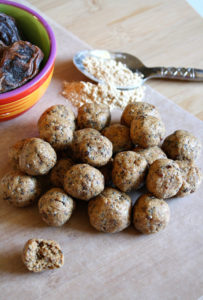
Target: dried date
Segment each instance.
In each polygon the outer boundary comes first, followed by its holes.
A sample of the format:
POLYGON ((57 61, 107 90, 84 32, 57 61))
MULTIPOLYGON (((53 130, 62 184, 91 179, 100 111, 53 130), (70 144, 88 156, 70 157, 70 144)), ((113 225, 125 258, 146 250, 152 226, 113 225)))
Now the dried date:
POLYGON ((42 51, 37 46, 33 45, 29 42, 25 41, 18 41, 11 46, 4 49, 0 64, 0 93, 6 92, 21 86, 31 79, 37 74, 39 70, 40 64, 44 56, 42 51))
POLYGON ((19 32, 15 21, 14 18, 3 13, 0 13, 0 48, 11 45, 15 42, 21 40, 20 34, 19 32))

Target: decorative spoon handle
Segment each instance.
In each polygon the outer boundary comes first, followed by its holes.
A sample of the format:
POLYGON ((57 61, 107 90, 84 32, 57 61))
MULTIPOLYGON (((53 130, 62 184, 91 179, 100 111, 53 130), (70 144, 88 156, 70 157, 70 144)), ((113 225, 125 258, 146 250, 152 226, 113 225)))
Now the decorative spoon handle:
POLYGON ((162 78, 178 80, 197 81, 203 81, 203 70, 200 69, 179 67, 178 68, 172 67, 156 67, 152 68, 147 68, 147 72, 146 77, 149 78, 162 78))

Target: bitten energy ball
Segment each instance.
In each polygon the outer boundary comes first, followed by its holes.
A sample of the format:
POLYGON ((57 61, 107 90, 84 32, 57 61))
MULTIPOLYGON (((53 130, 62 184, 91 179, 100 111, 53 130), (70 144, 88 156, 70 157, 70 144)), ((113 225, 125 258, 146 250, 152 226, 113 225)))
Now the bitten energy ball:
POLYGON ((149 192, 150 192, 155 196, 160 199, 170 198, 176 195, 181 187, 183 182, 181 171, 177 163, 172 160, 168 159, 160 159, 158 160, 157 160, 150 166, 146 181, 146 185, 149 192))
POLYGON ((79 108, 78 111, 77 123, 79 128, 93 128, 99 131, 110 124, 111 118, 110 110, 109 109, 107 105, 94 103, 86 103, 79 108))
POLYGON ((48 143, 41 139, 37 138, 31 138, 30 140, 25 143, 20 154, 19 159, 19 166, 20 170, 30 175, 35 175, 33 176, 46 174, 51 170, 49 169, 53 168, 56 163, 56 159, 57 159, 56 153, 49 143, 48 143))
POLYGON ((18 170, 19 166, 19 157, 23 147, 26 142, 29 141, 29 137, 28 139, 23 139, 19 141, 10 147, 8 153, 9 161, 12 163, 13 167, 17 168, 18 170))
POLYGON ((45 193, 39 200, 38 204, 39 212, 44 222, 51 226, 61 226, 69 220, 72 214, 73 210, 75 206, 75 203, 72 198, 67 195, 62 189, 58 188, 52 188, 52 189, 45 193))
POLYGON ((121 124, 125 125, 128 127, 130 127, 131 123, 134 118, 146 116, 152 116, 157 118, 160 119, 160 115, 158 111, 154 105, 144 102, 138 102, 136 103, 128 104, 125 108, 122 114, 121 119, 121 124))
POLYGON ((31 239, 26 242, 26 243, 23 250, 22 256, 22 260, 28 270, 34 272, 40 272, 49 269, 54 269, 62 267, 64 263, 64 258, 60 245, 56 242, 52 240, 36 239, 31 239))
POLYGON ((169 158, 176 160, 190 160, 188 161, 196 160, 199 156, 201 152, 201 142, 194 136, 189 132, 184 130, 177 130, 172 134, 165 138, 164 142, 163 143, 162 148, 169 158))
POLYGON ((67 193, 73 197, 79 199, 84 200, 88 200, 96 196, 102 192, 104 188, 104 177, 100 171, 93 167, 88 165, 89 164, 79 164, 72 166, 66 173, 64 181, 64 188, 67 193))
POLYGON ((71 147, 74 158, 77 160, 80 158, 79 147, 81 143, 84 139, 85 138, 91 137, 93 136, 97 136, 97 137, 101 135, 100 132, 95 129, 91 128, 86 128, 84 129, 78 130, 74 132, 73 137, 73 139, 71 147))
POLYGON ((51 171, 50 176, 51 183, 56 187, 63 187, 65 175, 68 169, 74 164, 72 160, 68 158, 66 159, 62 159, 58 160, 56 164, 51 171))
POLYGON ((196 191, 198 188, 201 182, 203 177, 201 172, 199 168, 189 161, 184 160, 182 161, 176 161, 180 169, 182 175, 183 181, 182 185, 176 196, 179 197, 183 197, 188 195, 196 191))
POLYGON ((106 188, 102 193, 93 199, 88 203, 88 213, 90 222, 93 227, 99 231, 113 233, 120 232, 126 228, 130 225, 131 215, 131 207, 132 205, 130 197, 126 194, 112 188, 106 188))
POLYGON ((83 139, 79 146, 79 157, 82 162, 87 163, 93 166, 98 167, 106 165, 111 158, 113 153, 113 146, 110 140, 105 137, 100 135, 101 136, 94 136, 88 137, 83 139))
POLYGON ((136 117, 138 118, 132 120, 130 130, 130 135, 131 139, 134 144, 134 145, 138 145, 141 147, 146 148, 160 145, 160 144, 163 139, 165 132, 165 127, 162 121, 159 119, 155 117, 151 116, 144 116, 142 117, 136 117))
POLYGON ((121 152, 116 155, 114 160, 112 174, 113 183, 122 191, 124 192, 128 192, 132 190, 135 190, 139 188, 143 185, 147 169, 147 162, 144 157, 132 151, 127 151, 125 152, 121 152))
POLYGON ((41 116, 38 122, 38 128, 40 136, 43 139, 50 143, 55 150, 62 150, 67 148, 72 143, 73 137, 73 132, 75 129, 75 117, 73 112, 67 107, 63 105, 56 105, 47 109, 41 116))
POLYGON ((163 152, 161 148, 157 146, 153 146, 153 147, 146 148, 142 148, 138 147, 133 150, 134 151, 144 157, 147 161, 150 166, 154 161, 158 159, 167 158, 166 154, 163 152))
POLYGON ((159 231, 164 229, 167 225, 169 221, 170 217, 170 209, 168 205, 164 200, 155 198, 155 197, 149 194, 143 194, 137 201, 134 207, 133 216, 133 223, 135 228, 142 233, 146 234, 155 233, 159 231))
POLYGON ((40 196, 41 190, 39 181, 34 177, 29 176, 19 171, 11 171, 6 174, 5 174, 1 180, 1 191, 2 197, 3 199, 8 201, 9 202, 13 205, 19 207, 23 207, 28 206, 34 203, 38 198, 40 196))
POLYGON ((122 151, 126 151, 132 149, 132 143, 130 137, 130 132, 129 128, 123 125, 119 124, 113 124, 108 127, 105 128, 102 132, 102 134, 106 137, 112 142, 113 146, 113 153, 121 152, 122 151))

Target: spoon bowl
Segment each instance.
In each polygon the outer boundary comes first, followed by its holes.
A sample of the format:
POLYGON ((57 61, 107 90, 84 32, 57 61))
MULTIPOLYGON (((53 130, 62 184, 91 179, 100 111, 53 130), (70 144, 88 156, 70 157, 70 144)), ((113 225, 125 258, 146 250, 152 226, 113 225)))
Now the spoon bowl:
POLYGON ((203 81, 203 70, 199 69, 191 68, 177 67, 179 68, 173 67, 148 67, 143 64, 141 60, 134 56, 130 54, 122 52, 114 52, 106 50, 84 50, 77 53, 73 58, 73 62, 77 69, 90 79, 98 83, 105 83, 98 78, 97 78, 90 73, 85 67, 83 63, 84 59, 89 56, 98 57, 96 58, 107 60, 113 59, 117 62, 123 63, 129 69, 134 73, 139 73, 141 80, 140 78, 139 84, 131 86, 117 86, 118 89, 124 90, 128 90, 137 88, 143 84, 147 80, 152 78, 167 79, 179 80, 190 81, 203 81))

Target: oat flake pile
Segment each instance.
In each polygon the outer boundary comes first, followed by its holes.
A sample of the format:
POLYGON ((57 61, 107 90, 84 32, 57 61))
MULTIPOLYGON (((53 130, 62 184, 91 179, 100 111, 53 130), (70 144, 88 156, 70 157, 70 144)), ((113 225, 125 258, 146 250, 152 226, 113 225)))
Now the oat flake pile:
POLYGON ((84 65, 88 72, 102 81, 106 82, 106 84, 92 84, 94 83, 79 81, 81 82, 64 82, 64 86, 63 88, 62 95, 66 97, 74 106, 79 107, 85 103, 102 103, 108 105, 110 109, 116 108, 124 108, 127 104, 139 101, 141 101, 144 95, 144 86, 131 90, 118 90, 115 86, 122 86, 139 85, 141 78, 138 74, 132 72, 123 64, 112 59, 110 60, 105 60, 90 56, 84 60, 84 65))

